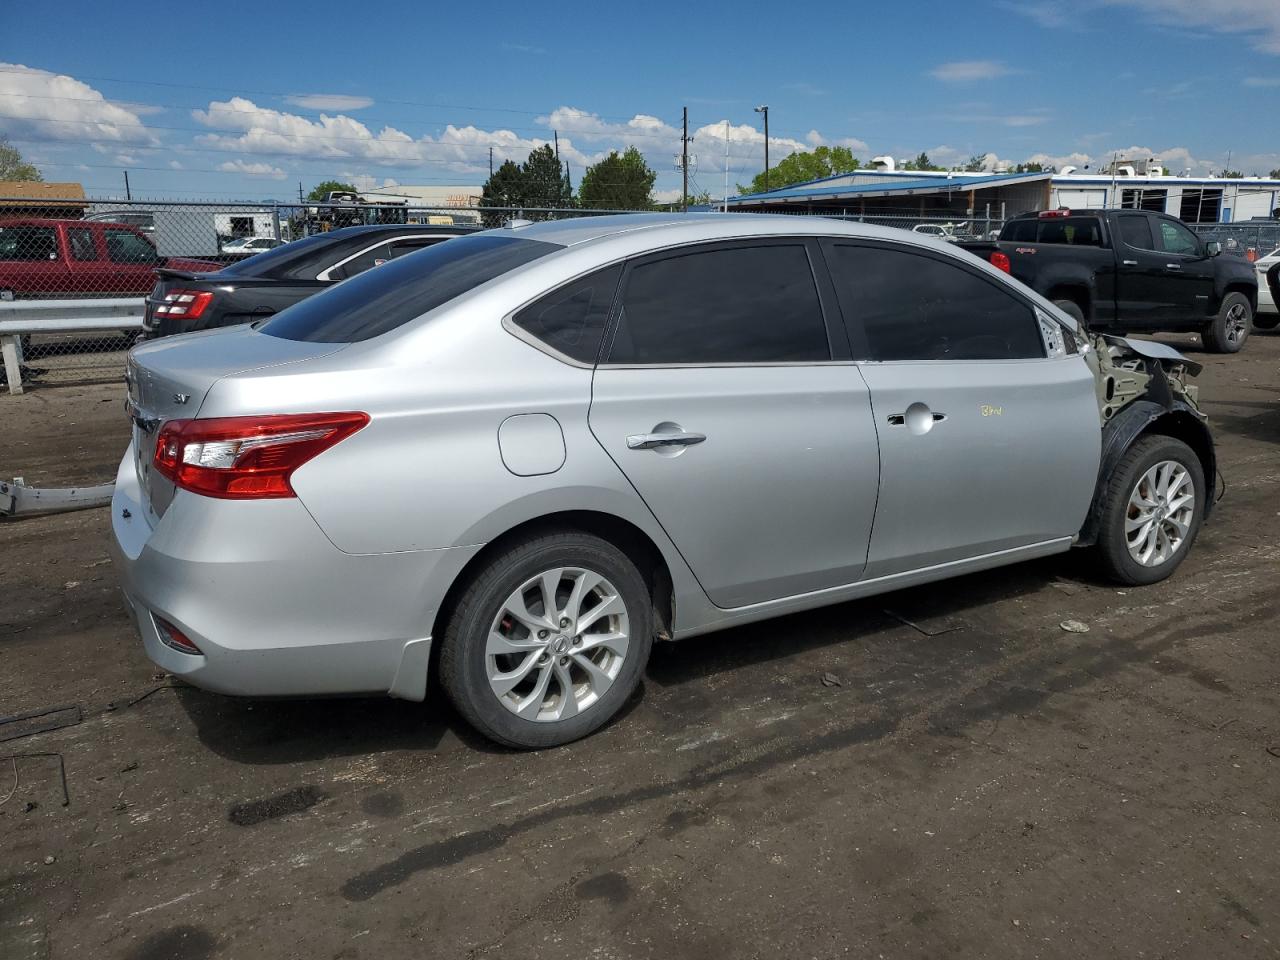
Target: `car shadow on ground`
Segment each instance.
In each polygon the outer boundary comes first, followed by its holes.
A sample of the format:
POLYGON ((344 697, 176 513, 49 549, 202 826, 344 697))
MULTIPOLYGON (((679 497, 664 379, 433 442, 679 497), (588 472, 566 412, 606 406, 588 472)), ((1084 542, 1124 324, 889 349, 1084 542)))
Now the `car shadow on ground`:
POLYGON ((1076 550, 1067 554, 970 575, 883 594, 709 634, 683 642, 656 644, 648 669, 648 678, 661 687, 676 686, 731 670, 854 641, 868 645, 882 635, 907 630, 929 639, 974 628, 974 610, 999 601, 1035 593, 1056 581, 1081 591, 1100 583, 1076 550))
POLYGON ((1274 443, 1280 442, 1280 397, 1258 401, 1217 401, 1201 397, 1200 405, 1209 418, 1211 431, 1231 433, 1255 441, 1274 443), (1258 409, 1258 413, 1246 414, 1235 411, 1258 409))
MULTIPOLYGON (((861 649, 893 631, 916 631, 923 637, 967 630, 974 625, 969 612, 997 601, 1038 592, 1056 580, 1083 590, 1096 582, 1087 564, 1075 552, 1002 569, 997 575, 985 572, 727 630, 681 642, 655 644, 645 682, 606 727, 622 722, 646 697, 646 684, 665 690, 752 665, 786 659, 812 650, 855 642, 861 649)), ((464 748, 486 753, 510 752, 476 733, 458 717, 434 682, 424 703, 378 698, 286 699, 263 700, 227 697, 184 685, 175 688, 178 701, 194 725, 201 744, 225 759, 249 765, 276 765, 395 751, 434 752, 452 735, 464 748)))

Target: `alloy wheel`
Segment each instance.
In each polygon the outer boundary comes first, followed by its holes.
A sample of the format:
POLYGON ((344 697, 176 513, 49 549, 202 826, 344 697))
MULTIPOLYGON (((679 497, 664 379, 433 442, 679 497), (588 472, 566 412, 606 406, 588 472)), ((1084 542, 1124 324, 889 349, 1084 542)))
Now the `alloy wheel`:
POLYGON ((1241 343, 1247 334, 1249 324, 1244 304, 1236 303, 1228 309, 1226 317, 1226 338, 1229 343, 1241 343))
POLYGON ((1165 563, 1180 550, 1191 530, 1196 505, 1194 484, 1187 468, 1177 461, 1165 460, 1150 467, 1141 477, 1131 492, 1125 515, 1125 539, 1130 556, 1142 566, 1156 567, 1165 563))
POLYGON ((491 690, 504 707, 522 719, 552 723, 574 717, 599 701, 618 677, 629 648, 629 617, 624 601, 612 583, 599 573, 580 567, 553 568, 529 578, 508 596, 495 616, 486 641, 485 666, 491 690))

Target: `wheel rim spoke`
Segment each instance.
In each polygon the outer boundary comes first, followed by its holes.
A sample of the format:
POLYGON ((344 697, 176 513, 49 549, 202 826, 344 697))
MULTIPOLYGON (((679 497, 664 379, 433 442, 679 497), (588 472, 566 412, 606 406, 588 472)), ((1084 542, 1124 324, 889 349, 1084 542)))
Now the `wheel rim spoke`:
POLYGON ((492 692, 506 709, 522 719, 539 722, 555 722, 572 719, 604 697, 619 675, 630 646, 628 610, 617 589, 603 575, 583 567, 562 567, 547 570, 525 580, 502 604, 485 641, 486 673, 492 692), (567 586, 568 594, 562 604, 556 599, 567 586))
POLYGON ((1124 522, 1124 535, 1131 558, 1144 566, 1160 566, 1177 554, 1189 536, 1195 515, 1195 489, 1189 472, 1181 462, 1166 460, 1151 466, 1134 486, 1129 499, 1124 522))

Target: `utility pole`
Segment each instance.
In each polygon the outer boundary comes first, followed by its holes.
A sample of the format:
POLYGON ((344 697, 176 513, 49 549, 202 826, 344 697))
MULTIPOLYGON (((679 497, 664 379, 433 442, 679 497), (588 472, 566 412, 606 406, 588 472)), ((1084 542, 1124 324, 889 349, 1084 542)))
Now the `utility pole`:
POLYGON ((555 156, 558 163, 559 160, 558 131, 553 131, 554 140, 554 144, 555 156))
POLYGON ((690 139, 688 135, 688 128, 687 107, 683 107, 682 125, 682 160, 681 164, 682 172, 682 212, 688 213, 688 144, 690 139))
POLYGON ((765 158, 764 169, 764 182, 765 192, 769 191, 769 118, 769 105, 760 105, 755 108, 755 112, 763 114, 765 158))
POLYGON ((491 180, 493 176, 493 148, 491 145, 489 148, 489 176, 491 180))
POLYGON ((126 189, 126 199, 131 201, 131 193, 130 188, 128 171, 124 169, 124 181, 126 189))
POLYGON ((724 165, 724 191, 722 212, 727 212, 727 203, 729 176, 729 157, 730 125, 727 118, 725 121, 725 142, 724 165))

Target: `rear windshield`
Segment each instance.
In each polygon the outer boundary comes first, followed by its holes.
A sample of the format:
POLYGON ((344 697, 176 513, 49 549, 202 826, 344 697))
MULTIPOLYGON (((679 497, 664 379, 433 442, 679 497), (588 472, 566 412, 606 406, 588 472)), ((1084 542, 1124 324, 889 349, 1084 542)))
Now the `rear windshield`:
POLYGON ((1095 217, 1073 217, 1055 218, 1014 220, 1006 226, 1001 237, 1001 241, 1027 243, 1045 243, 1081 246, 1102 246, 1100 223, 1095 217))
POLYGON ((260 327, 262 332, 285 339, 310 342, 349 343, 370 339, 396 328, 474 288, 516 268, 562 248, 556 244, 497 235, 483 234, 456 238, 377 266, 282 311, 260 327))

